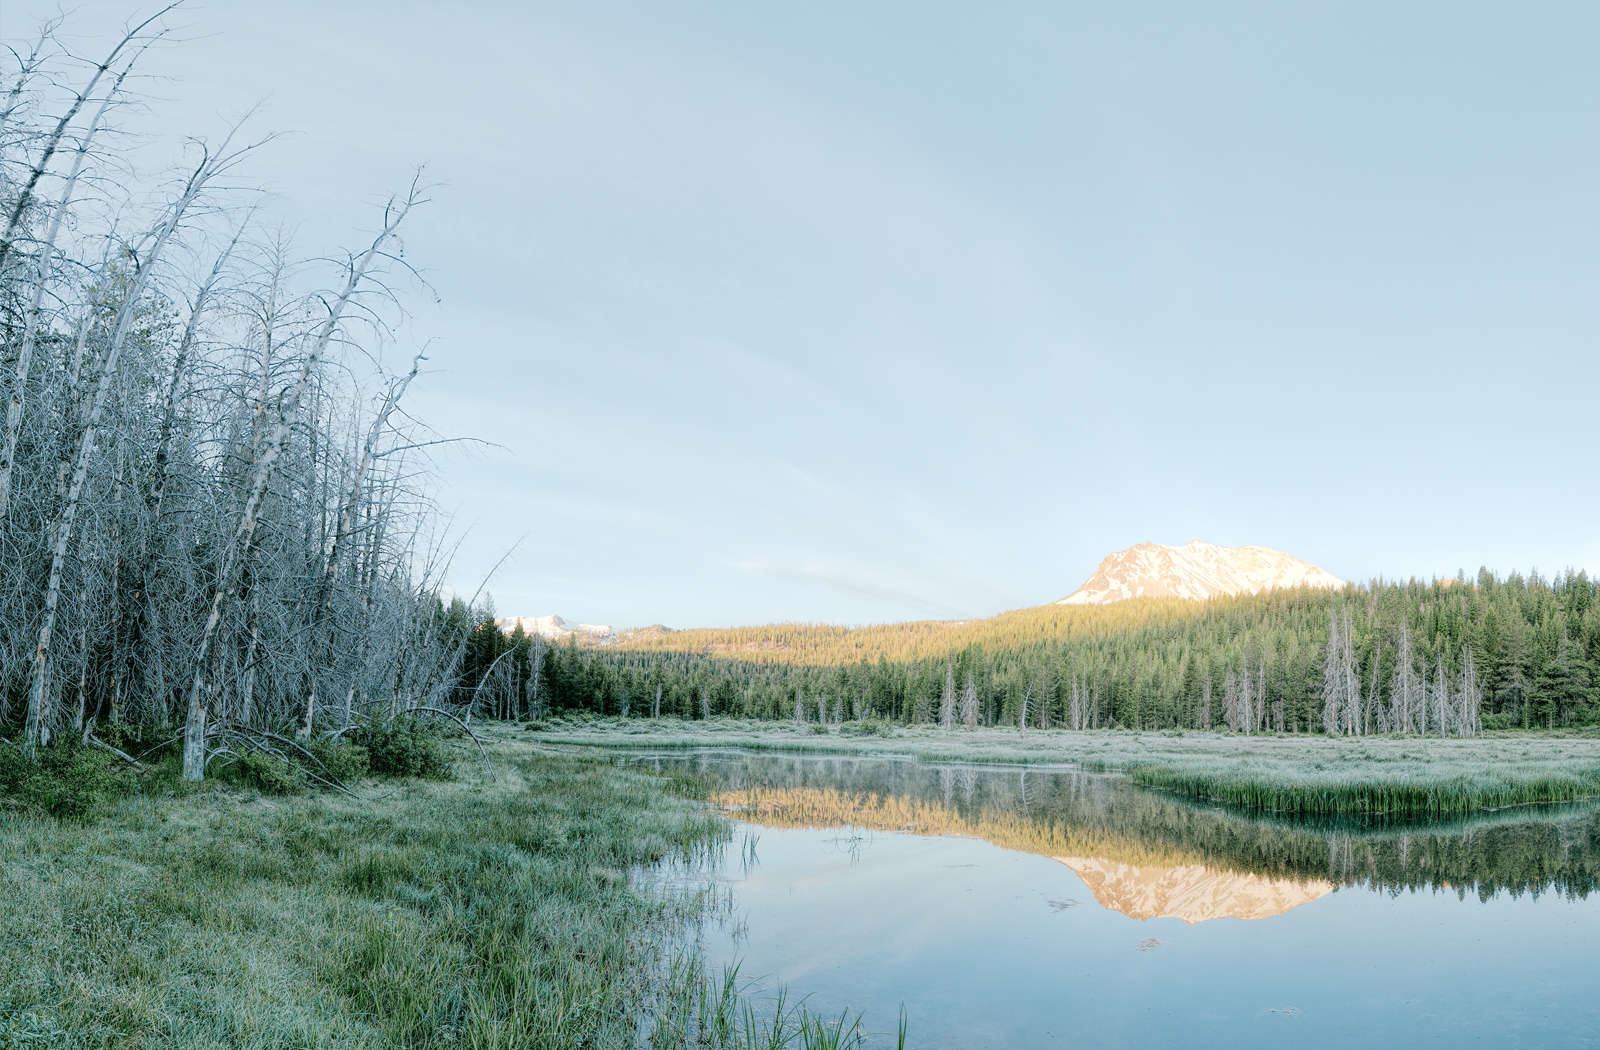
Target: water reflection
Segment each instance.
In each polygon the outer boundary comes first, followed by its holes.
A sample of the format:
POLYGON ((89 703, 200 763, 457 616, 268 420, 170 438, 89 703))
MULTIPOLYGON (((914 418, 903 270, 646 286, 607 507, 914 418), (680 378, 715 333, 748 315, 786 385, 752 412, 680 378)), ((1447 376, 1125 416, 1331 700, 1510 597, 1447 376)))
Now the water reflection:
POLYGON ((1323 879, 1294 880, 1239 873, 1200 865, 1169 868, 1133 865, 1102 858, 1056 858, 1078 874, 1100 905, 1138 919, 1173 917, 1191 925, 1214 918, 1260 919, 1279 914, 1333 892, 1336 886, 1323 879))
POLYGON ((869 845, 872 830, 972 836, 1000 846, 1056 859, 1073 870, 1103 906, 1137 918, 1174 917, 1191 924, 1219 917, 1255 919, 1281 914, 1347 885, 1383 890, 1447 889, 1462 897, 1556 893, 1572 898, 1586 898, 1600 880, 1600 806, 1594 803, 1506 810, 1430 825, 1377 829, 1337 823, 1316 824, 1250 816, 1194 803, 1113 777, 1066 769, 934 766, 886 758, 782 756, 721 751, 645 758, 654 768, 700 777, 713 798, 748 822, 773 827, 850 829, 836 841, 852 855, 869 845))
POLYGON ((697 778, 739 821, 744 848, 702 874, 725 890, 739 921, 704 933, 708 966, 737 965, 762 991, 787 983, 818 1012, 863 1011, 875 1046, 894 1046, 893 1021, 904 1003, 919 1050, 1038 1050, 1042 1047, 1179 1046, 1192 1050, 1343 1050, 1351 1046, 1579 1048, 1600 1045, 1600 1015, 1591 984, 1600 963, 1600 899, 1586 901, 1600 871, 1600 806, 1508 810, 1442 824, 1388 830, 1254 818, 1068 768, 935 767, 894 759, 817 758, 722 752, 647 758, 662 769, 697 778))

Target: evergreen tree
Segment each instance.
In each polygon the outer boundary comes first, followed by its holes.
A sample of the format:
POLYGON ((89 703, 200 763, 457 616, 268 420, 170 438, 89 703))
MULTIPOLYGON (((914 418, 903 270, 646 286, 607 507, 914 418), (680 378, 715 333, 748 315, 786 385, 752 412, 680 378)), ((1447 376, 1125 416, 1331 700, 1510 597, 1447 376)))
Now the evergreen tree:
POLYGON ((953 663, 947 665, 946 676, 939 709, 939 721, 942 728, 949 729, 954 727, 956 712, 956 695, 953 663))

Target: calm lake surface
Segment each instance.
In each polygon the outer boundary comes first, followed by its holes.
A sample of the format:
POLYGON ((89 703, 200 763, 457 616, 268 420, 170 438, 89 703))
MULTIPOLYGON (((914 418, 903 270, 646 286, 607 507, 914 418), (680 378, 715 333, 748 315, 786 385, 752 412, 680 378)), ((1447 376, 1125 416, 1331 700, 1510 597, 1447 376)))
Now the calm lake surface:
POLYGON ((910 1014, 912 1047, 1577 1047, 1600 1042, 1600 806, 1507 810, 1456 822, 1381 827, 1277 821, 1195 804, 1112 777, 1048 768, 942 767, 899 759, 815 758, 714 751, 618 759, 699 777, 740 822, 733 843, 709 874, 730 892, 729 916, 703 934, 712 967, 732 963, 769 990, 781 982, 818 1012, 863 1011, 875 1045, 891 1045, 901 1002, 910 1014))

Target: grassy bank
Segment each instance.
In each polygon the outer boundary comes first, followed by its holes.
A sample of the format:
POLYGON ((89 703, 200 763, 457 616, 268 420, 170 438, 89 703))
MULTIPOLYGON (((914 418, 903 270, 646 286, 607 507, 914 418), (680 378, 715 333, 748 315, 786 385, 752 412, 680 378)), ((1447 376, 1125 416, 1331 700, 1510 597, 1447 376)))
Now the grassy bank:
POLYGON ((684 935, 703 917, 708 901, 694 889, 667 891, 636 877, 642 867, 666 861, 693 863, 725 841, 727 824, 673 783, 588 759, 502 744, 493 748, 497 777, 461 762, 458 781, 367 784, 371 802, 328 793, 271 797, 213 782, 195 792, 155 775, 139 794, 104 804, 85 819, 65 821, 9 806, 0 815, 0 1047, 476 1048, 846 1045, 810 1017, 752 1010, 729 983, 709 980, 684 935))
POLYGON ((1458 815, 1497 807, 1578 800, 1600 795, 1600 736, 1593 733, 1495 734, 1467 740, 1405 737, 1242 736, 1146 732, 989 729, 949 731, 927 726, 893 728, 888 735, 851 735, 851 726, 819 734, 813 726, 721 720, 699 721, 599 719, 549 725, 539 735, 548 742, 592 746, 669 749, 723 747, 843 754, 896 753, 931 762, 1070 764, 1089 770, 1122 771, 1139 783, 1196 798, 1219 801, 1257 811, 1301 815, 1390 818, 1458 815))

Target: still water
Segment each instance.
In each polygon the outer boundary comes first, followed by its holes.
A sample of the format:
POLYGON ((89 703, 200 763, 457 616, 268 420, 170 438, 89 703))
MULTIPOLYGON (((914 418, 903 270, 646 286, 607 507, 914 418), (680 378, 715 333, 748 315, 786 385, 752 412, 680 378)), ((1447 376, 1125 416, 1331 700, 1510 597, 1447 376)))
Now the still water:
MULTIPOLYGON (((903 1002, 911 1021, 910 1045, 925 1048, 1137 1047, 1577 1047, 1600 1041, 1600 806, 1504 810, 1456 822, 1379 827, 1281 822, 1189 802, 1112 777, 1059 769, 931 766, 897 758, 839 759, 719 751, 624 759, 699 778, 739 822, 733 845, 708 874, 730 891, 730 917, 704 931, 712 967, 738 961, 741 975, 771 989, 781 982, 820 1013, 863 1012, 869 1030, 888 1033, 903 1002)), ((894 1045, 886 1034, 868 1045, 894 1045)))

